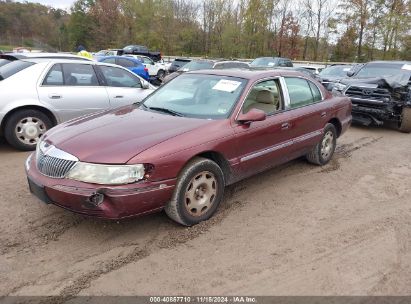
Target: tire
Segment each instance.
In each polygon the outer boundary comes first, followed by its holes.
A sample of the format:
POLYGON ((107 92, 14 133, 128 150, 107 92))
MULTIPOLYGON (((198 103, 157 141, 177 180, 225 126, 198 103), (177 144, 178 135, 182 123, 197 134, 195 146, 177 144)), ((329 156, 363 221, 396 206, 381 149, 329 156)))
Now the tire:
POLYGON ((224 193, 225 182, 223 173, 220 167, 214 162, 208 159, 202 158, 195 158, 187 164, 178 177, 177 184, 171 200, 166 204, 165 211, 170 218, 178 223, 187 226, 192 226, 208 219, 214 214, 222 200, 224 193))
POLYGON ((43 134, 54 125, 47 115, 37 110, 31 109, 21 110, 14 113, 6 120, 4 131, 4 135, 8 143, 15 148, 19 150, 28 151, 35 150, 37 143, 43 134))
POLYGON ((331 159, 334 153, 336 146, 337 133, 334 125, 330 123, 327 123, 324 129, 323 135, 321 139, 312 149, 306 156, 306 159, 311 163, 322 166, 328 163, 331 159))
POLYGON ((406 133, 410 133, 411 131, 411 108, 405 107, 402 109, 401 121, 399 125, 399 131, 406 133))
POLYGON ((163 81, 164 78, 166 74, 164 70, 159 70, 157 74, 157 78, 161 81, 163 81))

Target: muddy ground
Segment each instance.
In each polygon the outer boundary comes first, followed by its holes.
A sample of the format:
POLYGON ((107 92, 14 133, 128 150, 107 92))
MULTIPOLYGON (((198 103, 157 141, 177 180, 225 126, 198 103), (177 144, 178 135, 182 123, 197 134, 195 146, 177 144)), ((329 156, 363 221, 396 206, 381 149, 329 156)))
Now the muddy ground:
POLYGON ((86 218, 53 206, 45 205, 30 195, 26 182, 23 165, 28 153, 15 151, 4 143, 0 142, 0 295, 60 295, 67 300, 74 295, 237 295, 411 295, 411 136, 390 129, 353 127, 339 141, 337 151, 331 163, 324 167, 313 166, 300 159, 246 180, 228 188, 224 201, 217 215, 211 220, 191 228, 179 226, 167 218, 164 213, 118 222, 86 218))

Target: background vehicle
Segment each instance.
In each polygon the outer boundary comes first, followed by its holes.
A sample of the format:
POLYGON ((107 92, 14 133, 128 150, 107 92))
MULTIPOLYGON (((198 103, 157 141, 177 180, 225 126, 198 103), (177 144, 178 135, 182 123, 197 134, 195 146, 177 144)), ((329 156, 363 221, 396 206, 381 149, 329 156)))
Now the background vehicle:
POLYGON ((334 91, 343 93, 351 99, 353 106, 353 118, 355 122, 365 125, 381 125, 387 121, 391 121, 397 124, 400 131, 410 133, 411 131, 411 62, 403 61, 374 61, 363 65, 357 72, 353 71, 348 72, 349 78, 342 79, 334 85, 334 91))
POLYGON ((16 60, 35 58, 54 59, 78 60, 90 61, 90 59, 80 56, 71 54, 61 53, 33 53, 27 52, 25 53, 12 53, 0 54, 0 67, 6 64, 16 60))
POLYGON ((97 61, 98 61, 103 58, 109 56, 119 56, 123 55, 123 49, 108 49, 106 50, 100 50, 99 52, 95 53, 93 53, 93 59, 97 61))
POLYGON ((131 57, 119 56, 109 56, 101 58, 97 61, 105 63, 116 64, 125 68, 126 68, 134 73, 139 76, 148 81, 150 80, 150 78, 148 70, 143 64, 140 60, 131 57))
POLYGON ((163 81, 163 83, 166 83, 183 73, 190 71, 193 71, 207 69, 226 69, 245 68, 249 69, 249 64, 245 62, 239 61, 214 60, 201 59, 199 60, 193 60, 185 65, 175 72, 166 76, 163 81))
POLYGON ((139 101, 152 92, 153 88, 144 80, 125 68, 118 66, 90 61, 79 61, 60 59, 25 59, 12 62, 0 68, 0 131, 5 137, 9 144, 20 150, 33 150, 41 137, 46 131, 57 124, 86 114, 130 104, 139 101))
POLYGON ((298 157, 305 156, 310 163, 323 165, 329 162, 335 150, 337 138, 348 128, 351 120, 351 103, 347 97, 334 97, 322 87, 300 73, 282 70, 259 71, 241 70, 209 70, 188 73, 163 86, 146 98, 141 105, 133 105, 102 114, 96 114, 76 120, 50 130, 39 144, 39 152, 32 154, 26 163, 26 170, 31 191, 42 200, 75 212, 106 218, 115 219, 155 212, 164 209, 169 217, 183 225, 190 226, 210 218, 216 211, 224 196, 225 186, 298 157), (60 188, 54 187, 57 178, 60 188))
POLYGON ((168 71, 170 73, 176 72, 179 69, 191 61, 191 59, 187 58, 178 58, 174 59, 169 68, 168 71))
POLYGON ((277 67, 275 66, 284 67, 293 67, 292 61, 291 60, 287 58, 277 57, 259 57, 255 59, 250 63, 250 66, 259 67, 277 67))
POLYGON ((141 55, 149 57, 155 61, 158 61, 162 59, 161 54, 161 52, 155 52, 149 51, 147 47, 146 46, 138 45, 130 45, 123 48, 123 54, 141 55))
POLYGON ((324 67, 311 65, 299 65, 296 67, 301 68, 308 70, 317 75, 324 69, 324 67))
POLYGON ((152 77, 156 77, 161 80, 165 77, 166 73, 166 69, 165 64, 159 61, 156 62, 150 58, 146 56, 136 55, 125 55, 125 57, 131 57, 140 61, 148 71, 149 76, 152 77))
POLYGON ((351 65, 334 65, 326 68, 322 70, 319 74, 322 83, 327 90, 332 91, 334 84, 334 83, 338 82, 342 79, 347 77, 347 72, 348 72, 354 67, 351 65))

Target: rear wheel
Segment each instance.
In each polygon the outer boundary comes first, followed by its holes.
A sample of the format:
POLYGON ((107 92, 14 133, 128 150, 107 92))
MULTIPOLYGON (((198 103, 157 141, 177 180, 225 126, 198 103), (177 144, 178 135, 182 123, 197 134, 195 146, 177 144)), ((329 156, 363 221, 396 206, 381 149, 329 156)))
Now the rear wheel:
POLYGON ((159 70, 157 74, 158 79, 162 81, 164 79, 165 75, 166 74, 164 70, 159 70))
POLYGON ((214 162, 208 159, 202 158, 197 158, 192 161, 184 168, 179 177, 177 183, 172 199, 166 205, 165 210, 168 216, 175 221, 186 226, 192 226, 210 218, 216 211, 223 197, 224 189, 224 177, 221 168, 214 162))
POLYGON ((45 132, 53 126, 51 121, 48 116, 37 110, 30 109, 26 110, 22 110, 12 114, 6 121, 4 133, 6 139, 9 144, 19 150, 28 151, 35 149, 38 142, 45 132))
POLYGON ((402 111, 401 120, 400 124, 399 125, 399 131, 406 133, 410 133, 411 131, 411 108, 404 107, 402 111))
POLYGON ((337 133, 334 124, 329 123, 325 126, 323 136, 319 143, 316 144, 313 148, 306 156, 307 160, 311 163, 318 165, 324 165, 328 163, 331 159, 334 153, 336 146, 337 133))

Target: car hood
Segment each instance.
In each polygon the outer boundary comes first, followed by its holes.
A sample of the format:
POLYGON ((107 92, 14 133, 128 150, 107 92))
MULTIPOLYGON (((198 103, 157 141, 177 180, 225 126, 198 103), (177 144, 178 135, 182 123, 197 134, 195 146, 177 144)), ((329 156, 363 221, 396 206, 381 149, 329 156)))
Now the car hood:
POLYGON ((81 161, 94 163, 117 164, 123 164, 128 162, 132 158, 145 150, 171 138, 211 123, 212 121, 208 120, 180 117, 140 110, 137 106, 133 105, 110 111, 106 111, 76 119, 57 126, 45 134, 44 139, 51 144, 62 150, 75 156, 81 161))
POLYGON ((397 75, 389 76, 385 76, 365 78, 354 77, 341 79, 340 83, 347 85, 364 84, 369 84, 373 86, 385 87, 391 89, 395 89, 402 88, 408 86, 410 81, 411 73, 398 73, 397 75))

